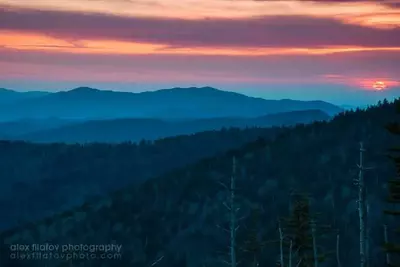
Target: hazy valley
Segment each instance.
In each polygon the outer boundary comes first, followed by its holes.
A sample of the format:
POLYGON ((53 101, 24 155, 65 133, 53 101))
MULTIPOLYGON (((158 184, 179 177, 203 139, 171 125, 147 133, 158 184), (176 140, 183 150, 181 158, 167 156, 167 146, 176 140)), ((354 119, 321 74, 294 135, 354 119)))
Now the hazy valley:
MULTIPOLYGON (((154 143, 107 145, 98 144, 86 145, 42 145, 17 142, 2 142, 2 149, 8 156, 2 160, 3 177, 12 173, 22 179, 22 173, 16 162, 29 162, 30 170, 24 169, 26 179, 3 189, 14 197, 18 195, 19 203, 3 198, 2 210, 12 207, 14 219, 26 213, 31 219, 47 210, 48 214, 66 207, 65 212, 3 232, 1 236, 2 243, 39 243, 48 242, 60 244, 71 243, 106 243, 110 240, 124 247, 124 255, 118 263, 124 266, 149 266, 162 256, 158 266, 220 266, 228 247, 229 235, 217 226, 229 227, 229 217, 223 203, 229 199, 229 193, 220 183, 228 185, 232 174, 232 157, 237 158, 237 204, 240 209, 241 229, 237 236, 238 256, 245 262, 252 262, 253 255, 238 249, 246 247, 254 231, 259 237, 255 241, 260 250, 256 260, 267 265, 272 265, 279 256, 279 245, 273 240, 280 240, 276 225, 278 218, 290 216, 291 193, 304 192, 310 194, 312 213, 322 212, 318 222, 331 224, 332 231, 319 239, 320 253, 326 253, 335 248, 335 237, 338 230, 341 237, 340 257, 343 261, 355 266, 358 252, 357 189, 353 181, 357 176, 358 141, 362 139, 367 149, 365 161, 375 169, 366 174, 367 198, 369 205, 369 238, 371 264, 378 262, 384 257, 381 251, 384 200, 387 188, 385 181, 394 171, 393 165, 385 157, 386 152, 397 140, 385 130, 385 125, 398 119, 394 104, 387 103, 367 110, 352 111, 337 115, 332 121, 282 128, 214 131, 191 136, 161 140, 154 143), (101 196, 113 188, 117 190, 107 196, 101 196), (34 181, 30 175, 35 172, 39 174, 34 181), (70 211, 67 204, 79 206, 70 211), (79 205, 79 197, 83 202, 86 196, 85 204, 79 205), (45 179, 39 177, 45 173, 49 176, 45 179), (156 166, 157 171, 149 173, 156 166), (87 199, 91 194, 95 198, 87 199), (128 187, 116 189, 123 185, 128 187)), ((111 266, 114 261, 74 261, 74 266, 111 266)), ((336 266, 334 255, 326 259, 327 266, 336 266)), ((51 266, 61 266, 59 261, 50 261, 51 266)), ((34 261, 22 266, 36 266, 34 261)), ((387 221, 392 228, 394 221, 387 221)))
MULTIPOLYGON (((365 160, 375 168, 366 175, 369 226, 370 263, 375 264, 384 257, 381 251, 384 201, 387 188, 386 180, 395 170, 385 156, 387 151, 397 140, 384 129, 387 124, 397 120, 396 103, 385 102, 371 108, 345 111, 338 107, 321 101, 263 100, 209 88, 171 89, 142 94, 104 92, 87 88, 79 88, 61 93, 35 94, 1 104, 2 109, 13 107, 6 113, 0 126, 4 141, 0 142, 0 169, 1 185, 0 212, 7 215, 0 223, 2 251, 4 258, 9 243, 106 243, 111 241, 123 245, 123 256, 118 263, 122 266, 149 266, 156 262, 159 267, 181 266, 206 267, 220 266, 228 250, 229 236, 220 228, 229 227, 229 218, 224 206, 230 194, 221 184, 228 185, 232 175, 232 158, 236 159, 237 201, 240 230, 237 234, 237 257, 249 264, 255 260, 268 266, 274 264, 279 256, 277 219, 291 216, 295 192, 309 194, 311 213, 321 213, 320 224, 330 223, 331 231, 319 239, 321 254, 335 249, 335 233, 339 233, 342 239, 340 258, 353 266, 357 261, 357 188, 352 184, 357 174, 358 145, 361 140, 367 149, 365 160), (213 104, 207 105, 215 97, 222 104, 217 110, 213 104), (245 252, 250 243, 258 248, 256 253, 245 252), (172 105, 156 104, 167 98, 172 105), (134 105, 135 100, 141 102, 142 106, 134 105)), ((116 262, 92 260, 66 263, 75 266, 112 266, 116 262)), ((41 266, 41 262, 29 261, 17 265, 13 260, 4 262, 16 266, 41 266)), ((335 257, 329 255, 324 266, 336 266, 335 257)), ((46 262, 51 266, 61 266, 65 263, 56 260, 46 262)), ((388 225, 392 228, 394 221, 388 220, 388 225)), ((285 254, 290 249, 285 245, 285 254)))

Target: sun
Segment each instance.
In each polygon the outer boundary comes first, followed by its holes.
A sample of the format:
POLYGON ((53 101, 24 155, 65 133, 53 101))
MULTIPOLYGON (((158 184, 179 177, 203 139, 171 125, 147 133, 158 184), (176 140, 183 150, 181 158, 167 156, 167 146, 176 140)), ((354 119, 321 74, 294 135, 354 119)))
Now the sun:
POLYGON ((375 81, 373 85, 371 86, 377 91, 381 91, 387 88, 386 83, 382 81, 375 81))

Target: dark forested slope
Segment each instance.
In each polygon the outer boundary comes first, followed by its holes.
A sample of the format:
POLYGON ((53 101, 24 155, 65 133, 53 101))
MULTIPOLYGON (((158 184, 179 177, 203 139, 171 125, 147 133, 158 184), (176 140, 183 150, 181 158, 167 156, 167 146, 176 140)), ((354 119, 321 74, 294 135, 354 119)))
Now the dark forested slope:
POLYGON ((98 142, 109 143, 114 143, 130 141, 140 141, 141 139, 152 140, 173 136, 187 134, 191 134, 204 131, 219 130, 233 127, 237 128, 287 126, 299 123, 309 123, 315 121, 329 120, 330 116, 319 110, 303 110, 301 111, 296 111, 273 114, 260 117, 250 118, 223 118, 201 119, 194 119, 179 121, 167 121, 159 119, 122 119, 108 120, 88 121, 69 125, 62 127, 47 129, 23 135, 18 135, 13 138, 27 141, 48 143, 53 142, 76 143, 98 142))
MULTIPOLYGON (((375 167, 366 174, 369 209, 370 252, 371 266, 377 266, 382 256, 380 245, 382 241, 382 200, 385 193, 385 181, 394 174, 394 169, 385 156, 386 150, 396 141, 384 128, 386 123, 399 119, 395 112, 395 104, 385 104, 363 111, 347 112, 338 116, 332 122, 318 122, 311 125, 299 125, 270 141, 261 139, 229 152, 168 173, 155 179, 148 180, 139 186, 134 186, 117 191, 108 197, 86 203, 80 207, 36 223, 1 234, 0 239, 3 246, 3 260, 9 257, 9 244, 51 243, 56 244, 106 244, 113 243, 122 245, 122 258, 118 260, 76 260, 59 264, 46 260, 47 266, 130 266, 147 267, 156 262, 158 267, 202 267, 227 266, 223 263, 229 246, 228 234, 218 227, 229 224, 228 213, 223 204, 230 194, 221 184, 229 184, 232 172, 232 156, 237 158, 237 204, 240 208, 237 257, 243 267, 253 261, 253 256, 243 252, 251 233, 256 233, 255 241, 265 245, 257 256, 261 266, 274 266, 279 254, 277 217, 290 215, 290 195, 293 191, 308 192, 312 197, 311 212, 321 212, 320 221, 332 224, 333 229, 338 229, 341 237, 339 256, 344 267, 358 266, 359 258, 357 200, 357 190, 353 180, 357 175, 359 141, 363 141, 367 150, 365 158, 366 163, 375 167), (255 224, 252 216, 256 211, 260 214, 255 224)), ((321 252, 335 250, 335 235, 318 240, 318 246, 321 252)), ((43 261, 10 261, 16 266, 43 266, 43 261)), ((328 266, 337 266, 334 254, 326 258, 328 266)), ((203 147, 208 149, 216 144, 212 141, 203 147)))
POLYGON ((82 203, 89 198, 99 196, 128 184, 141 182, 151 177, 157 176, 175 168, 182 167, 203 158, 240 146, 261 136, 272 138, 284 130, 280 128, 260 129, 256 128, 241 130, 232 128, 219 131, 211 131, 191 135, 174 137, 157 140, 152 142, 144 141, 137 143, 106 144, 92 143, 83 145, 49 144, 37 144, 22 142, 0 141, 0 214, 6 215, 0 219, 0 229, 11 227, 21 223, 49 215, 82 203))

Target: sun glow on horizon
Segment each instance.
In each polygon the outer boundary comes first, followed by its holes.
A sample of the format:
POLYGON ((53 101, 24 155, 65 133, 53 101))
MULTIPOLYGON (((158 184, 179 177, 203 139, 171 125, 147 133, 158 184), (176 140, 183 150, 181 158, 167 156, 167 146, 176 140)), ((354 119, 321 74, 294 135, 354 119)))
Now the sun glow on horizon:
POLYGON ((387 87, 386 83, 383 81, 375 81, 375 82, 372 87, 377 91, 381 91, 386 89, 387 87))

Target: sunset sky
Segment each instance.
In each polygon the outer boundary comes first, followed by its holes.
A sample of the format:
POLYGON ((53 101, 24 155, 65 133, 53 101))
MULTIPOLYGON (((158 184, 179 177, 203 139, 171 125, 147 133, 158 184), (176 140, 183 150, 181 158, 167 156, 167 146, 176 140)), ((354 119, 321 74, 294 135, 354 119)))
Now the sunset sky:
POLYGON ((0 0, 0 87, 19 90, 67 90, 79 86, 90 86, 102 89, 134 92, 180 86, 213 86, 219 88, 267 98, 319 99, 344 104, 360 104, 371 103, 382 97, 400 96, 400 0, 363 1, 357 0, 280 1, 276 0, 50 0, 0 0), (383 81, 387 86, 387 90, 375 91, 373 85, 375 81, 383 81))

